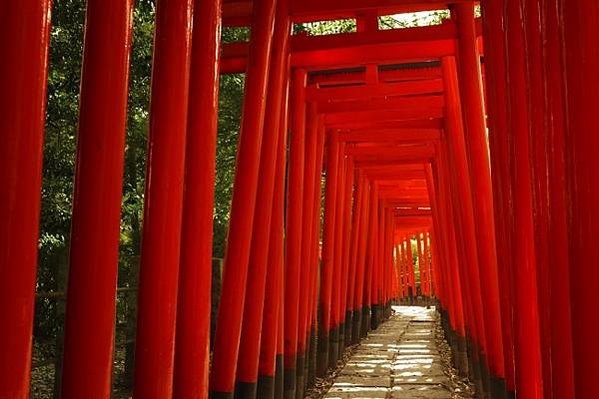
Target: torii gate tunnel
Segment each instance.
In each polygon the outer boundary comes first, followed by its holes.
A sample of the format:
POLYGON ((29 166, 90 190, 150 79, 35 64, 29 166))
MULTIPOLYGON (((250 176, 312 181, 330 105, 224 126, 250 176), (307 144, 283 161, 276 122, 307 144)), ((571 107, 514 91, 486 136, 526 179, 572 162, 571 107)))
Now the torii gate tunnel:
MULTIPOLYGON (((594 0, 482 0, 482 18, 475 18, 474 1, 397 0, 158 0, 157 7, 135 363, 134 398, 303 398, 305 388, 333 367, 347 346, 358 341, 391 314, 391 303, 425 300, 438 306, 459 371, 474 378, 480 398, 599 398, 599 355, 596 293, 599 288, 599 94, 599 4, 594 0), (219 74, 247 73, 220 307, 211 362, 209 349, 213 198, 219 74), (379 31, 378 16, 450 8, 452 17, 440 25, 379 31), (291 35, 292 24, 355 17, 358 32, 321 36, 291 35), (222 44, 219 37, 222 26, 251 26, 250 42, 222 44)), ((61 394, 65 398, 110 398, 120 215, 133 0, 87 0, 87 6, 61 394)), ((0 399, 29 397, 51 0, 4 0, 0 6, 0 399)))

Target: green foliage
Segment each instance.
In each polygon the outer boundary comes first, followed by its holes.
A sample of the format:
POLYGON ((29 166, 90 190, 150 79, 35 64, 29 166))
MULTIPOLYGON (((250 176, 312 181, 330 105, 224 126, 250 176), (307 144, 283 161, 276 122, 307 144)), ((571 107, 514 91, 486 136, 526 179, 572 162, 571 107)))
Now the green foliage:
POLYGON ((303 33, 314 36, 319 35, 324 35, 356 32, 357 27, 355 19, 340 19, 342 20, 337 20, 313 22, 298 24, 294 25, 294 33, 303 33))
POLYGON ((450 14, 449 10, 437 10, 433 11, 429 11, 382 16, 379 19, 379 29, 394 29, 425 26, 436 25, 441 24, 444 19, 450 18, 450 14))
POLYGON ((213 257, 224 257, 225 244, 229 219, 230 207, 235 170, 236 155, 239 133, 241 112, 243 100, 244 80, 244 75, 222 75, 220 82, 219 111, 218 132, 215 186, 213 257))

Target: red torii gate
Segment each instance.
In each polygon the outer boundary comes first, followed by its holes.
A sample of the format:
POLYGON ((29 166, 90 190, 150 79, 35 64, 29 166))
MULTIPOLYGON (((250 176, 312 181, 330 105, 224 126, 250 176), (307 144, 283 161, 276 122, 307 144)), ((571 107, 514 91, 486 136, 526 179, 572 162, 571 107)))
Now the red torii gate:
MULTIPOLYGON (((599 349, 591 344, 599 319, 593 307, 598 270, 599 191, 595 176, 599 166, 599 100, 594 92, 599 86, 599 57, 594 49, 599 33, 599 7, 592 0, 484 0, 482 24, 473 17, 473 1, 383 0, 224 1, 159 0, 157 10, 139 306, 134 396, 146 397, 233 397, 301 397, 312 373, 323 374, 349 342, 354 342, 389 314, 391 301, 405 296, 404 284, 392 285, 395 258, 405 273, 412 258, 405 237, 426 231, 430 233, 432 285, 460 371, 471 374, 481 392, 495 398, 596 397, 599 389, 590 382, 596 374, 599 349), (223 288, 213 361, 209 368, 209 294, 218 73, 247 72, 246 89, 223 288), (438 26, 378 32, 377 16, 450 6, 454 19, 438 26), (325 37, 290 36, 291 23, 356 17, 359 32, 325 37), (253 27, 250 43, 220 45, 220 24, 253 27), (489 149, 487 138, 478 35, 484 32, 489 149), (320 250, 322 165, 326 172, 322 256, 320 250)), ((62 396, 67 397, 110 397, 119 223, 132 0, 88 0, 69 277, 62 396)), ((0 63, 0 219, 0 377, 0 398, 28 397, 40 198, 50 0, 24 0, 0 4, 0 48, 7 61, 0 63)))

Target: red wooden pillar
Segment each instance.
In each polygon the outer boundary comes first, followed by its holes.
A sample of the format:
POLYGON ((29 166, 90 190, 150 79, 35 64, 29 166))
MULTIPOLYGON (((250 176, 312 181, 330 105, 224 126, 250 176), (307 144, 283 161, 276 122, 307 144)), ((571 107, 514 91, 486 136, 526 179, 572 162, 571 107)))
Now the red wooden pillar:
POLYGON ((476 40, 476 30, 474 18, 474 2, 468 2, 455 5, 459 37, 459 59, 460 85, 463 102, 463 115, 473 199, 473 209, 476 231, 481 284, 481 288, 485 293, 482 297, 484 309, 484 320, 486 331, 487 357, 491 380, 490 392, 493 397, 502 397, 506 395, 505 378, 505 370, 502 335, 497 333, 501 328, 501 318, 494 221, 493 202, 489 161, 489 150, 487 142, 484 104, 480 62, 480 57, 476 40))
POLYGON ((0 216, 2 221, 0 228, 0 325, 5 326, 0 333, 0 397, 20 399, 29 397, 29 393, 36 273, 37 269, 43 142, 45 115, 47 67, 51 0, 25 0, 17 2, 8 1, 0 3, 0 14, 2 22, 0 26, 0 49, 3 59, 0 63, 0 141, 0 216))
MULTIPOLYGON (((463 262, 468 281, 468 287, 472 301, 473 311, 473 322, 477 331, 474 335, 475 354, 475 361, 481 369, 482 374, 480 378, 482 382, 486 382, 487 365, 485 357, 488 353, 487 342, 487 334, 491 335, 491 331, 486 326, 485 308, 483 304, 477 243, 471 186, 468 177, 470 173, 467 157, 463 126, 459 90, 457 86, 458 80, 455 62, 454 58, 444 58, 442 62, 443 73, 446 85, 446 96, 448 105, 448 140, 452 163, 451 170, 454 179, 456 200, 454 205, 457 216, 459 216, 462 236, 460 244, 463 245, 463 252, 466 257, 463 262), (478 351, 480 353, 481 359, 476 359, 478 351)), ((485 389, 479 385, 479 389, 485 389)))
POLYGON ((344 277, 342 271, 343 235, 344 210, 345 204, 343 200, 345 193, 345 172, 347 164, 345 154, 345 143, 340 141, 339 145, 337 187, 335 202, 336 207, 335 216, 334 250, 333 265, 332 297, 331 306, 331 331, 330 338, 331 344, 329 354, 329 367, 334 368, 336 366, 339 354, 341 311, 342 280, 344 277))
POLYGON ((412 302, 413 298, 416 294, 416 289, 415 278, 413 257, 412 246, 412 236, 407 236, 405 240, 405 245, 404 245, 407 264, 408 284, 408 297, 410 298, 410 302, 412 302))
MULTIPOLYGON (((545 116, 545 112, 531 112, 529 118, 529 136, 531 176, 533 225, 538 298, 540 331, 551 331, 551 308, 542 304, 550 304, 549 277, 549 264, 550 250, 548 238, 549 234, 549 216, 548 212, 549 202, 547 164, 548 163, 545 116)), ((541 6, 539 0, 524 0, 522 6, 525 28, 524 33, 526 45, 526 58, 528 93, 528 106, 530 110, 543 109, 546 103, 544 64, 543 66, 541 27, 539 23, 541 6)), ((551 335, 540 333, 540 339, 543 381, 543 391, 547 393, 553 392, 552 383, 551 344, 551 335)))
POLYGON ((402 270, 403 292, 403 297, 404 299, 408 297, 409 278, 409 274, 407 260, 407 253, 405 241, 405 237, 400 241, 401 252, 402 270))
POLYGON ((305 132, 305 143, 303 189, 301 204, 302 208, 301 221, 301 233, 299 246, 300 254, 298 258, 301 270, 299 277, 300 290, 298 299, 299 303, 298 324, 296 379, 296 397, 300 399, 304 396, 305 376, 304 372, 307 352, 307 336, 306 332, 308 323, 309 299, 312 276, 312 269, 310 259, 310 254, 313 247, 312 245, 314 196, 316 181, 316 167, 318 144, 318 116, 316 104, 311 102, 307 107, 307 126, 305 132))
POLYGON ((363 314, 363 303, 365 282, 366 264, 366 250, 367 236, 369 225, 369 207, 371 186, 365 176, 362 176, 363 191, 363 197, 362 206, 360 212, 361 217, 358 243, 357 261, 356 270, 356 280, 354 292, 354 315, 352 329, 352 344, 359 342, 363 332, 362 324, 363 314))
POLYGON ((528 398, 543 398, 543 388, 540 337, 540 328, 537 285, 536 263, 533 220, 530 151, 528 123, 530 115, 526 101, 528 89, 525 73, 526 69, 524 49, 523 23, 520 5, 516 2, 507 2, 506 35, 510 105, 510 131, 513 136, 513 155, 512 176, 514 187, 514 215, 513 256, 518 259, 517 270, 512 270, 514 282, 514 339, 516 372, 516 392, 519 397, 528 398))
MULTIPOLYGON (((277 142, 276 170, 273 195, 273 201, 268 252, 264 305, 258 375, 257 398, 271 398, 275 397, 276 375, 283 376, 283 367, 282 348, 278 351, 279 335, 283 334, 282 318, 284 305, 283 301, 284 287, 284 274, 285 190, 285 176, 287 161, 287 132, 289 81, 286 79, 282 95, 278 130, 279 138, 277 142)), ((278 20, 274 29, 278 30, 278 20)))
POLYGON ((512 307, 513 309, 511 270, 513 263, 510 234, 512 234, 513 225, 512 192, 510 173, 510 136, 508 132, 508 117, 506 104, 508 100, 505 52, 504 7, 502 0, 489 0, 483 6, 483 16, 486 48, 485 49, 485 73, 488 91, 487 95, 488 107, 490 156, 493 184, 498 274, 500 283, 501 309, 503 345, 507 391, 514 395, 515 387, 512 322, 512 307))
POLYGON ((217 322, 210 382, 211 394, 226 397, 233 397, 234 390, 247 278, 256 201, 260 160, 260 150, 263 134, 267 85, 269 73, 270 53, 274 27, 276 0, 259 0, 254 3, 254 11, 246 77, 244 104, 238 149, 229 231, 226 251, 223 284, 217 322))
POLYGON ((396 281, 395 276, 394 240, 393 237, 393 219, 392 210, 386 207, 386 233, 385 231, 386 239, 386 245, 385 249, 386 253, 386 264, 385 283, 386 281, 384 296, 384 312, 385 318, 389 318, 390 314, 391 299, 395 296, 393 294, 394 282, 396 281))
POLYGON ((255 398, 257 393, 257 383, 263 318, 267 271, 271 228, 276 228, 271 223, 272 219, 279 141, 286 141, 286 132, 281 127, 284 93, 287 89, 288 69, 288 40, 290 27, 287 4, 284 0, 277 3, 275 30, 273 36, 272 54, 270 61, 269 79, 267 92, 266 113, 262 143, 260 150, 260 165, 258 183, 259 189, 257 193, 249 265, 251 271, 248 275, 237 373, 236 398, 255 398))
POLYGON ((150 117, 146 186, 138 303, 137 337, 136 342, 134 396, 164 398, 172 397, 178 276, 180 255, 181 219, 183 200, 183 184, 185 160, 185 142, 187 126, 189 66, 190 62, 192 1, 188 0, 159 1, 156 12, 156 25, 150 117))
POLYGON ((316 377, 317 350, 318 342, 317 338, 318 330, 318 300, 319 278, 319 270, 321 266, 321 233, 322 229, 321 212, 322 175, 325 141, 326 137, 323 117, 319 116, 318 122, 315 181, 315 187, 313 191, 312 233, 311 248, 309 258, 311 281, 308 295, 309 307, 307 329, 307 333, 310 337, 309 362, 308 366, 307 385, 312 385, 316 377))
POLYGON ((322 261, 320 283, 321 287, 320 292, 320 312, 319 339, 317 376, 323 376, 326 372, 329 362, 330 330, 332 322, 332 298, 334 250, 336 201, 337 187, 337 181, 339 165, 339 146, 338 135, 334 134, 329 134, 327 146, 326 171, 325 208, 323 234, 323 238, 322 261))
POLYGON ((359 263, 358 257, 359 255, 359 248, 360 236, 362 225, 362 213, 365 191, 364 184, 365 186, 363 171, 358 169, 356 175, 356 187, 354 197, 351 232, 349 263, 349 281, 347 293, 347 299, 348 317, 346 317, 346 331, 345 340, 348 345, 354 341, 352 335, 354 330, 353 326, 355 318, 357 318, 354 300, 355 292, 357 288, 357 283, 359 263))
POLYGON ((367 239, 364 286, 363 323, 362 322, 363 329, 362 333, 366 334, 370 331, 371 323, 372 286, 372 280, 373 282, 376 253, 376 228, 378 220, 378 185, 376 181, 371 183, 370 199, 369 204, 369 221, 367 239))
POLYGON ((424 260, 422 247, 422 243, 421 232, 416 232, 416 238, 417 250, 418 260, 420 283, 420 291, 423 296, 425 294, 425 290, 424 286, 426 281, 426 273, 424 264, 424 260))
POLYGON ((599 351, 596 345, 588 345, 593 334, 599 326, 599 316, 593 308, 599 277, 599 249, 596 243, 599 225, 599 188, 597 184, 596 174, 599 164, 599 141, 595 133, 599 127, 598 98, 595 90, 599 85, 597 72, 599 65, 596 42, 599 35, 599 10, 596 2, 585 0, 574 3, 558 0, 559 16, 562 23, 562 38, 564 62, 564 77, 566 88, 567 129, 565 140, 566 177, 569 190, 568 194, 569 235, 571 276, 571 292, 575 398, 598 397, 599 387, 589 382, 596 378, 598 369, 596 361, 599 351))
POLYGON ((570 301, 571 295, 570 282, 571 274, 570 261, 568 257, 569 246, 568 241, 568 218, 565 155, 565 117, 564 113, 565 95, 564 84, 556 84, 563 78, 562 59, 563 58, 559 8, 556 0, 544 2, 542 9, 542 19, 543 23, 542 38, 544 44, 543 63, 545 70, 546 109, 545 114, 548 139, 548 174, 550 178, 549 185, 549 245, 550 251, 549 266, 551 323, 552 388, 554 397, 568 399, 574 398, 574 378, 572 324, 570 301))
MULTIPOLYGON (((403 248, 403 244, 400 239, 397 239, 396 247, 397 247, 396 253, 397 255, 398 268, 399 288, 399 299, 401 300, 405 298, 404 291, 404 263, 403 248)), ((395 225, 395 229, 394 236, 397 237, 398 233, 397 228, 398 230, 398 223, 396 217, 395 225)))
POLYGON ((426 276, 425 287, 425 295, 431 298, 431 275, 430 258, 430 254, 429 235, 427 230, 423 234, 423 253, 424 267, 426 276))
POLYGON ((370 301, 371 329, 375 329, 377 325, 378 299, 379 280, 380 274, 379 270, 381 254, 381 250, 380 246, 382 239, 380 232, 381 232, 381 202, 377 197, 375 215, 375 223, 374 232, 372 237, 373 247, 372 258, 370 290, 370 301))
POLYGON ((306 82, 306 70, 296 69, 293 73, 291 96, 291 129, 287 192, 287 205, 285 297, 285 351, 284 356, 285 398, 295 398, 297 351, 299 312, 300 269, 301 265, 302 204, 304 188, 304 174, 306 118, 305 88, 306 82))
POLYGON ((340 342, 341 352, 349 343, 345 340, 350 329, 350 310, 347 299, 349 285, 352 278, 352 273, 350 265, 350 260, 352 221, 352 198, 354 186, 354 162, 352 157, 348 157, 346 162, 345 183, 343 197, 344 206, 343 221, 342 244, 342 252, 341 256, 342 268, 341 307, 340 321, 341 325, 340 336, 340 342))
POLYGON ((267 278, 262 331, 259 370, 257 394, 260 398, 282 397, 283 359, 283 343, 284 285, 284 209, 285 197, 286 143, 284 139, 279 145, 273 211, 271 226, 267 278), (281 393, 276 389, 280 385, 281 393))
POLYGON ((220 58, 221 2, 199 2, 195 2, 189 92, 189 107, 187 129, 185 185, 181 245, 181 255, 177 317, 173 398, 207 398, 209 386, 211 290, 214 184, 217 132, 219 75, 218 70, 220 58))
POLYGON ((446 259, 446 268, 438 267, 445 273, 441 280, 448 283, 442 287, 448 292, 446 298, 449 304, 450 326, 455 334, 456 355, 455 364, 462 374, 467 374, 469 370, 469 364, 467 356, 467 341, 476 331, 476 326, 473 322, 472 300, 470 300, 466 276, 460 272, 457 237, 458 235, 459 219, 454 217, 454 207, 452 195, 448 186, 450 178, 446 165, 447 161, 445 143, 441 143, 437 148, 438 162, 435 166, 433 181, 433 168, 427 165, 427 184, 430 192, 434 196, 433 200, 437 207, 432 209, 437 209, 438 228, 444 238, 443 243, 443 253, 446 259))
POLYGON ((133 1, 95 1, 87 1, 77 152, 67 298, 61 394, 66 398, 80 398, 91 392, 98 397, 110 398, 111 386, 118 259, 127 100, 127 90, 133 1))

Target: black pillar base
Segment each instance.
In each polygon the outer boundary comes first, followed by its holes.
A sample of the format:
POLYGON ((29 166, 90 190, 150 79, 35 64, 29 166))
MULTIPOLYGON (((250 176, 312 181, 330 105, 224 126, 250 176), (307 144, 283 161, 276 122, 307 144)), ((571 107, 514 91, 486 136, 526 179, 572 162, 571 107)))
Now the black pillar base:
POLYGON ((256 394, 257 399, 275 399, 275 376, 259 375, 258 378, 258 382, 256 394))
POLYGON ((366 337, 369 331, 370 331, 371 321, 371 311, 369 306, 364 306, 362 310, 362 317, 361 336, 362 338, 366 337))
POLYGON ((338 337, 339 342, 338 355, 338 359, 341 359, 345 349, 345 324, 343 323, 341 324, 340 324, 338 328, 339 332, 339 339, 338 337))
POLYGON ((344 337, 345 345, 348 346, 352 345, 353 322, 353 316, 354 312, 350 310, 346 311, 345 322, 345 333, 344 337))
MULTIPOLYGON (((284 390, 283 397, 286 399, 296 399, 296 385, 297 381, 296 378, 297 370, 294 368, 284 368, 284 390)), ((295 364, 295 361, 290 362, 295 364)))
POLYGON ((487 360, 486 355, 479 352, 480 365, 481 373, 481 377, 483 388, 485 393, 485 397, 491 398, 490 387, 490 373, 487 360))
POLYGON ((467 342, 465 337, 455 334, 457 345, 457 350, 456 367, 462 376, 469 376, 469 361, 467 347, 467 342))
POLYGON ((316 376, 317 362, 318 347, 318 343, 317 332, 315 328, 312 328, 310 336, 310 346, 308 358, 307 386, 310 387, 314 384, 316 376))
POLYGON ((354 310, 352 321, 352 344, 355 344, 359 343, 361 335, 362 319, 362 310, 360 309, 358 310, 354 310))
POLYGON ((508 399, 508 393, 506 384, 505 379, 491 376, 490 381, 490 395, 492 399, 508 399))
POLYGON ((340 328, 336 327, 330 331, 329 339, 330 337, 328 367, 333 369, 336 368, 339 355, 339 329, 340 328))
POLYGON ((372 330, 373 330, 377 329, 380 323, 380 312, 379 305, 377 304, 372 304, 371 307, 371 326, 372 330))
POLYGON ((209 398, 212 399, 233 399, 234 397, 234 393, 232 392, 222 392, 210 391, 209 394, 209 398))
POLYGON ((235 392, 235 399, 256 399, 257 395, 257 382, 237 382, 235 392))
POLYGON ((279 399, 283 397, 284 393, 284 358, 282 354, 277 354, 276 361, 275 384, 275 398, 279 399))
POLYGON ((321 377, 325 376, 328 369, 329 359, 329 353, 330 335, 324 332, 324 328, 319 331, 318 342, 318 349, 316 371, 316 376, 321 377))
POLYGON ((297 358, 296 369, 296 375, 295 398, 297 399, 303 399, 304 395, 305 383, 305 354, 298 354, 297 358))

